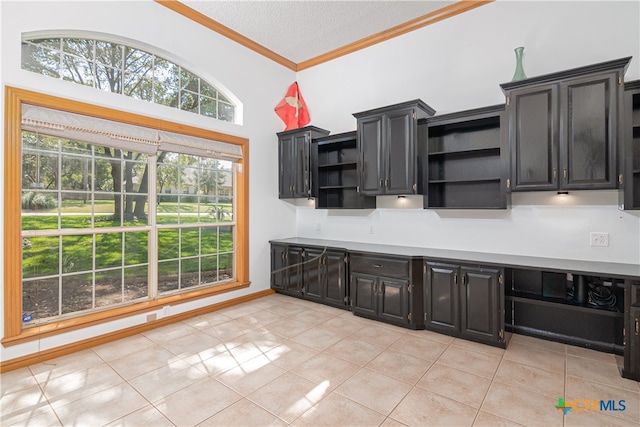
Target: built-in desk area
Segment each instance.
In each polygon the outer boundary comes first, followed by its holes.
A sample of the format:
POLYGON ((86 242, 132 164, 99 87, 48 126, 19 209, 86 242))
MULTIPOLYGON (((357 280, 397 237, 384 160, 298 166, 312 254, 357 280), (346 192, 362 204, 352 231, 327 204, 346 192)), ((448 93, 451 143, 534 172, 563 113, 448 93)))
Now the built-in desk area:
POLYGON ((271 287, 278 292, 350 310, 357 315, 413 329, 425 329, 505 348, 507 343, 505 333, 510 331, 622 355, 625 359, 623 376, 640 381, 640 265, 512 255, 304 238, 285 238, 271 241, 271 287))

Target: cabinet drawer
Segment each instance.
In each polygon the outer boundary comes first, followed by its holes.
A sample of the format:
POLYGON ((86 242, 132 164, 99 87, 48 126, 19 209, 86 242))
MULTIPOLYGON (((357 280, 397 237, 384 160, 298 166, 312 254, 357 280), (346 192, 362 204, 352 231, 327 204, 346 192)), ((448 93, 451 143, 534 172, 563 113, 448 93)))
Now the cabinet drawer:
POLYGON ((352 255, 350 259, 351 271, 379 276, 386 276, 408 278, 409 276, 409 259, 400 259, 360 255, 352 255))

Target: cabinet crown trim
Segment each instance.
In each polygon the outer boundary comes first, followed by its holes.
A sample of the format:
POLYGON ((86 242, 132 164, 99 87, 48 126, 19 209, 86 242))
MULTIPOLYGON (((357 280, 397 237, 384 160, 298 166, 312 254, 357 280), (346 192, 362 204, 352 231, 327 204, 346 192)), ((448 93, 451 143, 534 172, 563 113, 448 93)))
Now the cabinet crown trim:
POLYGON ((639 80, 629 81, 630 82, 625 82, 624 87, 625 90, 635 90, 640 89, 640 78, 639 80))
POLYGON ((293 129, 285 131, 279 132, 277 134, 278 137, 287 136, 300 133, 306 132, 310 132, 317 133, 312 137, 317 137, 329 135, 330 131, 314 126, 305 126, 307 127, 293 129))
POLYGON ((424 118, 428 116, 433 116, 437 111, 420 99, 416 99, 414 100, 408 101, 392 105, 377 108, 357 113, 353 113, 353 115, 356 119, 373 115, 378 114, 382 114, 391 111, 407 108, 413 107, 418 109, 418 113, 417 118, 424 118))
POLYGON ((632 57, 627 57, 618 59, 580 67, 575 68, 558 72, 551 73, 529 78, 517 81, 500 84, 500 86, 505 93, 511 90, 542 83, 550 83, 562 80, 600 72, 611 71, 618 69, 622 69, 622 74, 624 74, 630 62, 632 57))
POLYGON ((455 122, 460 121, 457 119, 466 119, 470 117, 474 119, 481 119, 487 117, 493 117, 505 111, 505 103, 496 105, 460 111, 439 115, 420 120, 419 124, 425 123, 432 124, 441 124, 441 122, 446 122, 450 121, 455 122))

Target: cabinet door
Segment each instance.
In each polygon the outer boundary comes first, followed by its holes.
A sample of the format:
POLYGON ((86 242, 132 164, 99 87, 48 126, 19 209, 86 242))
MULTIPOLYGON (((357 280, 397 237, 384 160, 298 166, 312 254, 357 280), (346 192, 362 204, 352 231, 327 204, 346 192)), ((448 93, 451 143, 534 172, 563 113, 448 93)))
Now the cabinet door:
POLYGON ((303 265, 304 259, 304 252, 303 248, 290 247, 288 250, 287 259, 289 267, 288 272, 288 280, 285 284, 285 291, 291 294, 298 295, 302 294, 304 275, 303 265))
POLYGON ((310 139, 307 133, 293 136, 293 157, 291 165, 292 171, 293 197, 298 198, 310 197, 310 139))
POLYGON ((409 295, 408 288, 409 280, 395 279, 381 277, 378 278, 379 298, 378 315, 380 319, 389 321, 396 323, 409 324, 409 295))
POLYGON ((498 269, 461 267, 461 290, 460 295, 461 317, 461 337, 492 343, 499 342, 504 320, 501 315, 503 310, 500 306, 501 297, 499 276, 503 273, 498 269))
POLYGON ((370 317, 375 317, 377 313, 377 280, 375 276, 354 273, 351 277, 350 285, 353 308, 353 313, 370 317))
POLYGON ((292 171, 293 157, 292 138, 289 137, 279 139, 278 146, 279 189, 279 198, 291 198, 293 195, 293 190, 292 171))
POLYGON ((623 377, 640 381, 640 281, 627 281, 625 288, 625 317, 624 356, 624 362, 623 377))
POLYGON ((631 306, 629 312, 629 329, 627 341, 628 350, 625 348, 625 359, 629 358, 625 362, 626 377, 640 381, 640 306, 631 306), (627 364, 629 368, 626 369, 627 364))
POLYGON ((511 190, 552 190, 558 187, 558 157, 558 86, 554 84, 540 87, 528 88, 511 92, 509 96, 509 144, 511 152, 511 190))
POLYGON ((561 112, 561 140, 560 159, 562 179, 560 187, 568 189, 596 189, 617 188, 617 158, 618 104, 619 88, 616 71, 569 81, 561 84, 560 108, 561 112))
POLYGON ((345 283, 346 279, 345 258, 346 254, 343 252, 339 252, 327 251, 324 259, 326 274, 326 285, 324 297, 325 303, 344 308, 346 293, 346 287, 345 283))
POLYGON ((271 250, 271 287, 276 290, 286 290, 288 279, 288 270, 285 268, 287 264, 286 260, 287 252, 287 247, 279 245, 272 245, 271 250))
POLYGON ((322 250, 318 249, 311 249, 307 248, 305 251, 305 258, 306 262, 304 266, 305 275, 304 280, 304 293, 306 298, 320 302, 322 301, 327 277, 326 272, 325 257, 322 250))
POLYGON ((385 120, 386 126, 385 134, 386 138, 386 143, 384 143, 386 164, 385 169, 385 194, 393 195, 396 194, 413 194, 417 188, 416 169, 415 135, 417 131, 417 122, 413 119, 414 109, 405 109, 392 113, 388 113, 385 120))
POLYGON ((359 175, 358 185, 362 195, 375 195, 384 194, 383 135, 383 115, 376 115, 375 116, 363 118, 358 120, 357 138, 357 143, 361 169, 359 175))
POLYGON ((431 263, 427 263, 425 283, 425 306, 426 320, 425 327, 428 329, 443 332, 449 334, 455 333, 459 330, 458 277, 458 266, 454 265, 431 263))

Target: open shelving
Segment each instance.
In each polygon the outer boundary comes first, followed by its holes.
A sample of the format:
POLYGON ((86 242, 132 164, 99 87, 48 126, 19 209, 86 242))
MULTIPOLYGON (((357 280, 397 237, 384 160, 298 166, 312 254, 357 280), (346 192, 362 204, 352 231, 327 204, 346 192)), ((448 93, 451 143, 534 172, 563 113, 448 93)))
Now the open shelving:
POLYGON ((505 156, 504 142, 502 126, 504 113, 504 104, 428 118, 420 122, 422 136, 419 149, 422 160, 422 190, 425 208, 454 208, 503 209, 507 207, 507 199, 504 174, 505 156))
POLYGON ((632 112, 632 137, 631 141, 632 161, 632 178, 633 182, 632 187, 632 204, 635 209, 640 209, 640 84, 638 84, 636 89, 632 96, 632 112))
POLYGON ((640 209, 640 80, 637 80, 625 83, 625 94, 624 98, 625 108, 624 131, 623 158, 624 164, 621 165, 624 171, 624 184, 621 193, 620 205, 625 209, 637 210, 640 209))
POLYGON ((578 345, 619 354, 623 353, 623 341, 624 305, 625 293, 623 281, 606 277, 583 276, 585 289, 602 286, 612 293, 616 301, 610 306, 599 306, 588 303, 588 298, 579 302, 571 292, 575 292, 580 275, 569 275, 565 272, 555 272, 514 268, 506 270, 505 301, 506 306, 505 321, 507 330, 543 338, 551 338, 574 345, 578 345))
POLYGON ((356 144, 356 132, 354 131, 319 138, 313 141, 312 150, 313 178, 313 193, 316 203, 316 208, 323 209, 374 209, 376 205, 375 197, 366 197, 359 194, 357 186, 358 176, 358 158, 356 144))

